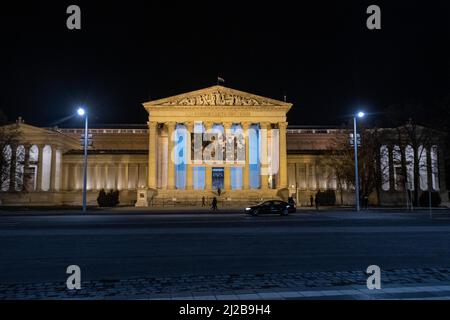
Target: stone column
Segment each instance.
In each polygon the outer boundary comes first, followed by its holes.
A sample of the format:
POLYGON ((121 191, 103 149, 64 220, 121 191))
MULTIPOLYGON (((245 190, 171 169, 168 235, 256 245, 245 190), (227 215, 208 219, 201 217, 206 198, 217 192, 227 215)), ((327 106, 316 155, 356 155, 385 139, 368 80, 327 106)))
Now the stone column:
POLYGON ((89 171, 88 174, 88 178, 91 177, 91 185, 90 190, 95 191, 93 190, 98 190, 97 185, 97 181, 98 177, 96 168, 97 166, 95 162, 91 162, 91 164, 92 165, 88 166, 89 171))
POLYGON ((280 122, 278 123, 279 133, 279 188, 286 188, 287 186, 287 153, 286 138, 286 134, 287 122, 280 122))
POLYGON ((269 170, 268 155, 268 131, 271 127, 269 122, 261 122, 260 125, 260 136, 259 134, 260 140, 260 173, 261 189, 265 190, 268 189, 268 176, 269 170))
POLYGON ((18 146, 16 145, 11 145, 11 149, 10 166, 9 170, 10 168, 9 192, 15 192, 16 190, 16 185, 17 165, 17 150, 18 146))
POLYGON ((38 145, 38 162, 37 166, 36 183, 36 191, 42 191, 42 187, 43 169, 43 152, 44 146, 42 145, 38 145))
POLYGON ((22 187, 22 191, 29 191, 28 188, 29 178, 30 178, 29 173, 29 169, 30 149, 30 145, 24 145, 24 153, 25 151, 24 158, 24 166, 23 170, 22 187))
POLYGON ((63 164, 62 160, 61 162, 62 166, 62 181, 61 188, 63 191, 67 191, 69 189, 67 184, 68 180, 69 176, 68 178, 69 171, 68 168, 68 164, 63 164))
POLYGON ((426 163, 427 175, 428 190, 433 190, 433 184, 432 169, 431 150, 431 146, 427 146, 426 151, 426 157, 427 165, 426 163))
POLYGON ((389 145, 388 148, 388 158, 389 184, 389 190, 392 191, 396 190, 396 188, 395 183, 396 183, 394 175, 394 169, 393 150, 394 146, 393 145, 389 145))
POLYGON ((249 179, 250 169, 249 163, 250 159, 249 154, 250 154, 249 145, 249 129, 252 123, 248 122, 243 122, 242 124, 242 128, 244 132, 245 142, 245 166, 243 172, 243 189, 250 189, 250 183, 249 179))
POLYGON ((273 138, 274 140, 271 124, 268 128, 267 135, 267 141, 268 145, 267 150, 268 158, 270 157, 271 159, 268 164, 268 184, 270 181, 269 189, 273 189, 275 187, 274 183, 274 179, 275 175, 273 171, 273 161, 274 157, 273 138))
POLYGON ((149 148, 148 169, 149 167, 148 174, 148 187, 154 189, 156 188, 156 179, 157 175, 156 168, 156 153, 157 131, 157 123, 153 121, 149 121, 148 123, 149 131, 149 148))
POLYGON ((186 189, 191 190, 193 189, 194 185, 193 178, 193 174, 192 157, 191 150, 192 146, 191 135, 194 131, 194 122, 187 122, 185 123, 186 131, 186 144, 185 148, 186 152, 186 189))
POLYGON ((51 168, 50 187, 50 191, 54 192, 55 190, 56 192, 56 151, 56 147, 52 146, 51 147, 51 164, 50 168, 51 168))
POLYGON ((174 122, 168 122, 166 123, 168 130, 168 160, 167 158, 168 164, 168 177, 167 188, 172 191, 175 187, 175 165, 173 160, 174 154, 173 150, 174 146, 173 136, 175 129, 176 123, 174 122))
MULTIPOLYGON (((204 162, 205 166, 205 189, 207 190, 211 190, 212 188, 212 164, 204 162)), ((212 129, 212 128, 214 124, 213 122, 204 122, 205 132, 208 132, 208 130, 212 129)))
POLYGON ((223 124, 225 140, 225 144, 224 165, 224 190, 231 190, 231 167, 229 166, 232 166, 234 162, 233 159, 227 159, 227 130, 230 131, 232 126, 232 122, 224 122, 223 124))
POLYGON ((122 189, 127 190, 129 189, 129 164, 128 162, 124 164, 125 168, 123 169, 125 169, 124 176, 124 188, 122 189))
MULTIPOLYGON (((109 173, 109 165, 107 164, 105 164, 105 173, 104 188, 106 192, 109 188, 108 189, 109 173)), ((138 176, 139 174, 139 169, 138 171, 138 176)))

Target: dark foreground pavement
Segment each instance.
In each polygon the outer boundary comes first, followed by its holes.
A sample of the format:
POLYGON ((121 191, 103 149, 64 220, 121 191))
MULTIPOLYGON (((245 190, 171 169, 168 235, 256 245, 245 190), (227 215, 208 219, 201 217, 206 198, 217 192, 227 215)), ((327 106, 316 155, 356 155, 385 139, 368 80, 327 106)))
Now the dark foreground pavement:
POLYGON ((0 299, 80 298, 135 299, 159 298, 166 299, 264 299, 335 298, 339 299, 406 298, 450 298, 450 218, 447 211, 442 211, 429 218, 428 212, 374 211, 358 213, 340 211, 314 212, 305 211, 286 217, 273 216, 249 217, 237 212, 218 214, 187 212, 168 214, 167 210, 151 213, 121 210, 113 213, 74 215, 67 213, 46 215, 42 213, 0 214, 0 299), (367 291, 365 269, 370 265, 379 265, 382 270, 382 290, 367 291), (70 265, 79 265, 82 271, 82 289, 78 291, 66 290, 66 268, 70 265))

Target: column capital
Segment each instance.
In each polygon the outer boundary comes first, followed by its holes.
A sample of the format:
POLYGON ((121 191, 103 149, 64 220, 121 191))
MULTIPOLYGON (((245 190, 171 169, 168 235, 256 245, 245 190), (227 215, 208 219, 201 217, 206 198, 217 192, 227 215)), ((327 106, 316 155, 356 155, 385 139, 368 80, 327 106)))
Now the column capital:
POLYGON ((229 121, 225 121, 227 122, 222 122, 222 123, 224 130, 231 129, 231 128, 234 123, 229 121))
POLYGON ((205 128, 205 130, 211 129, 215 123, 214 121, 204 121, 202 122, 205 128))
POLYGON ((249 129, 252 124, 252 122, 241 122, 242 128, 245 130, 249 129))
POLYGON ((158 124, 156 121, 148 121, 147 124, 149 128, 156 128, 158 124))
POLYGON ((278 122, 278 125, 279 129, 286 129, 288 124, 288 122, 278 122))
POLYGON ((165 124, 168 128, 173 129, 174 129, 177 123, 178 122, 172 121, 168 121, 170 122, 165 122, 165 124))
POLYGON ((195 123, 192 121, 187 121, 189 122, 184 122, 184 125, 189 132, 193 132, 194 130, 195 123))
POLYGON ((263 122, 259 122, 259 125, 261 129, 269 129, 271 125, 271 122, 265 121, 263 122))

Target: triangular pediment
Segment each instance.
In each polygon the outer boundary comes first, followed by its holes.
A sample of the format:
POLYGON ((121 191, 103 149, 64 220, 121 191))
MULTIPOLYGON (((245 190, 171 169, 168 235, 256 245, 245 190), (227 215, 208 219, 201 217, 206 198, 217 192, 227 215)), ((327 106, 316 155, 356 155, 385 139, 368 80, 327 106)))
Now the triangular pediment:
POLYGON ((3 128, 10 130, 16 130, 18 134, 18 138, 20 142, 25 143, 37 144, 39 143, 52 144, 52 143, 64 146, 67 148, 76 149, 80 148, 80 144, 78 140, 72 137, 66 135, 60 132, 56 129, 43 128, 24 123, 14 123, 12 124, 4 125, 3 128))
POLYGON ((207 88, 158 100, 150 101, 144 104, 145 107, 150 106, 291 106, 291 104, 285 102, 272 99, 256 95, 218 85, 207 88))

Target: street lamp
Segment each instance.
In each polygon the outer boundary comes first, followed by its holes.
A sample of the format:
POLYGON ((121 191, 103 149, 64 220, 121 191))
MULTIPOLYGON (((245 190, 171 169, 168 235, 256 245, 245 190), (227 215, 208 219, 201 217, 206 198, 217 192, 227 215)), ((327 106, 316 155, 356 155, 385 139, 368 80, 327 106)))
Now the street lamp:
POLYGON ((81 107, 77 109, 77 114, 80 116, 84 116, 85 118, 84 142, 84 165, 83 172, 84 170, 83 183, 82 204, 82 211, 86 213, 87 205, 86 193, 87 189, 87 161, 88 139, 88 115, 85 109, 81 107))
POLYGON ((360 211, 359 192, 359 185, 358 164, 358 152, 357 147, 358 149, 357 132, 357 116, 358 118, 362 118, 365 116, 364 112, 360 111, 360 113, 359 111, 355 117, 354 115, 354 130, 353 137, 354 151, 355 171, 355 195, 356 207, 356 211, 360 211))

